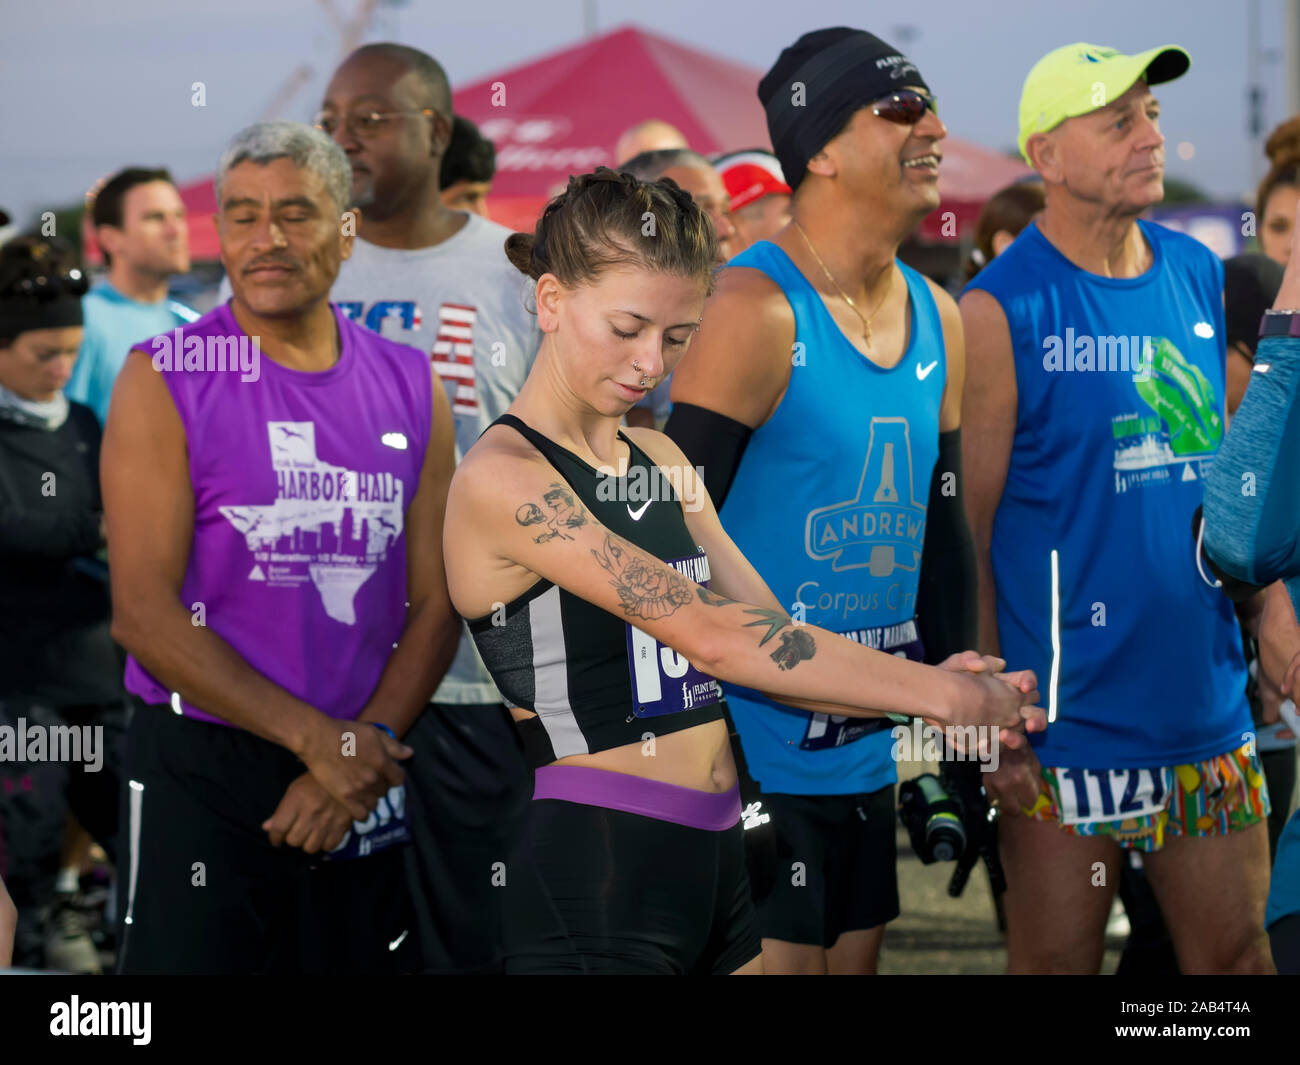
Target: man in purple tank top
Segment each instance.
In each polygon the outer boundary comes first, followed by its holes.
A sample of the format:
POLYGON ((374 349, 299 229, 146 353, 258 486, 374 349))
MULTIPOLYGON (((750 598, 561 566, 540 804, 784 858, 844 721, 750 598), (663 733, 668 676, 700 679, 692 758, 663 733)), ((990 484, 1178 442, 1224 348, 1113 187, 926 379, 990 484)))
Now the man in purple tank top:
POLYGON ((407 968, 413 916, 402 876, 405 746, 398 741, 427 702, 453 657, 460 631, 447 599, 440 530, 454 455, 451 407, 423 355, 351 323, 328 302, 329 290, 352 247, 351 175, 346 156, 326 135, 302 124, 279 122, 255 125, 235 136, 216 175, 219 236, 234 298, 192 324, 136 346, 118 378, 103 449, 103 483, 113 585, 114 635, 130 653, 125 684, 139 698, 128 736, 120 972, 381 972, 407 968))

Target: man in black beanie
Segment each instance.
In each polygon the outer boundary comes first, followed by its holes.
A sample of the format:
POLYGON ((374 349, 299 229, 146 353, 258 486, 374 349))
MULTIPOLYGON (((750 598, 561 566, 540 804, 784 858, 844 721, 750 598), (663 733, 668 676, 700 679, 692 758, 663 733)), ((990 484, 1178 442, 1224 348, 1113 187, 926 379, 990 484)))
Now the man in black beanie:
MULTIPOLYGON (((783 52, 758 87, 775 153, 792 191, 792 224, 733 258, 722 272, 696 339, 674 374, 668 432, 703 473, 726 530, 795 617, 889 653, 934 663, 976 644, 974 557, 962 501, 959 425, 965 350, 957 307, 945 291, 896 260, 898 246, 939 202, 937 183, 945 129, 925 81, 911 60, 869 32, 834 27, 806 34, 783 52)), ((888 726, 780 707, 753 691, 726 686, 728 705, 740 742, 737 762, 748 769, 746 827, 767 972, 874 973, 885 924, 900 912, 895 861, 895 758, 909 757, 888 726)))

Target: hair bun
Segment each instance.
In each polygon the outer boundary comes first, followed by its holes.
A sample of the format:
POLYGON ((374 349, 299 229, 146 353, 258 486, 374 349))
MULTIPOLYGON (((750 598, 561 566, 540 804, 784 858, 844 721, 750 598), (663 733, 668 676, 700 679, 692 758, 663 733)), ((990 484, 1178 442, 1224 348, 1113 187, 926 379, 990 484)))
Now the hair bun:
POLYGON ((513 232, 505 241, 505 252, 512 265, 522 273, 536 280, 541 275, 535 272, 535 234, 525 232, 513 232))
POLYGON ((1265 150, 1271 165, 1277 167, 1300 162, 1300 116, 1296 116, 1282 123, 1272 131, 1265 144, 1265 150))

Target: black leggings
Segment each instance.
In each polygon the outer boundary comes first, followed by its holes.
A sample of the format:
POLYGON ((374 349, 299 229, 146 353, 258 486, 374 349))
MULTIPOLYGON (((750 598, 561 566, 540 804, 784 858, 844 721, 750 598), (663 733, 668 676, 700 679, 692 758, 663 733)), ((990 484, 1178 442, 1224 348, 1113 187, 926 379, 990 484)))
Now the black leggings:
POLYGON ((507 866, 503 919, 507 974, 556 973, 728 974, 757 957, 762 949, 756 929, 740 823, 719 832, 693 828, 637 814, 554 799, 533 800, 507 866))
POLYGON ((23 909, 49 901, 60 865, 66 814, 70 809, 95 841, 103 847, 112 863, 116 864, 122 749, 128 711, 125 700, 116 704, 52 709, 27 701, 0 702, 0 724, 18 730, 22 720, 28 729, 78 728, 102 728, 102 747, 97 747, 98 768, 85 756, 81 764, 57 761, 0 763, 0 875, 5 878, 16 905, 23 909))

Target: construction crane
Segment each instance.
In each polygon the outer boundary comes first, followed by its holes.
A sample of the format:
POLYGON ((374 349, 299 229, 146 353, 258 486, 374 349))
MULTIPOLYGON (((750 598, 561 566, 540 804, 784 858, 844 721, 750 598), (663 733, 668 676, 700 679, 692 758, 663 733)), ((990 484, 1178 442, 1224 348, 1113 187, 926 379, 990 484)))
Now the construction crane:
POLYGON ((298 66, 281 86, 272 100, 265 108, 259 120, 264 122, 284 117, 289 105, 292 100, 312 78, 315 72, 311 66, 306 64, 298 66))
MULTIPOLYGON (((354 51, 364 36, 380 0, 361 0, 351 18, 345 18, 338 10, 333 0, 317 0, 340 35, 339 60, 354 51)), ((315 76, 315 69, 307 63, 298 66, 280 86, 261 115, 261 122, 283 117, 292 101, 315 76)))

